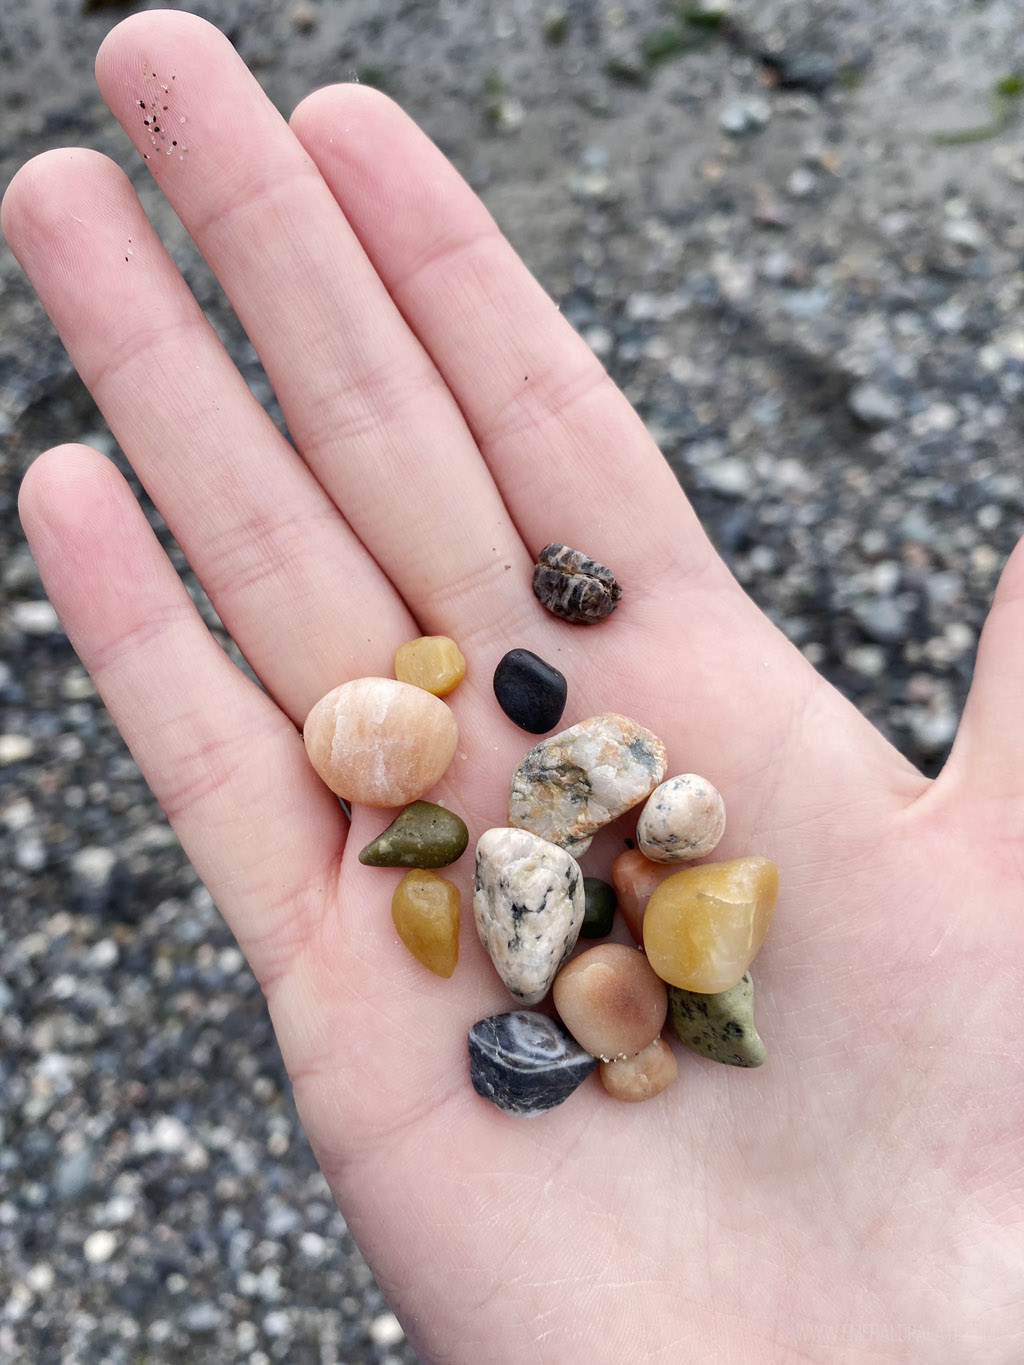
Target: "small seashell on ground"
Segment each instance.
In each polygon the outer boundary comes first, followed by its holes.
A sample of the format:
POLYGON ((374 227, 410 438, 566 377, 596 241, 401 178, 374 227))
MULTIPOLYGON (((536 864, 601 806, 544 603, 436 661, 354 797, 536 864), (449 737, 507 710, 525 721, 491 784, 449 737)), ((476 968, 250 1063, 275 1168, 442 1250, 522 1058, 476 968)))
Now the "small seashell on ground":
POLYGON ((533 592, 547 609, 565 621, 576 624, 592 624, 602 621, 614 611, 622 595, 621 587, 609 569, 578 551, 559 543, 550 543, 539 552, 533 575, 533 592))

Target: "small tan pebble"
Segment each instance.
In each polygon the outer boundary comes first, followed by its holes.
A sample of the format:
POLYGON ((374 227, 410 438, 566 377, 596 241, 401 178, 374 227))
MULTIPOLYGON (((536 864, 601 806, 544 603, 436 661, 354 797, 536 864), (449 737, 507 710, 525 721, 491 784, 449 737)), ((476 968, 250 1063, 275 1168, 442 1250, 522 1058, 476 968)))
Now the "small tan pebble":
POLYGON ((454 715, 445 703, 422 689, 392 679, 362 678, 340 685, 321 699, 307 715, 303 733, 307 753, 314 769, 335 794, 348 801, 375 807, 403 806, 424 796, 442 776, 455 753, 459 733, 454 715))
POLYGON ((417 869, 407 873, 398 884, 392 899, 392 919, 396 930, 404 945, 421 963, 438 976, 450 978, 457 964, 459 944, 460 894, 456 885, 427 870, 417 869))
POLYGON ((585 951, 566 965, 555 978, 553 988, 554 1005, 562 1021, 583 1048, 592 1054, 603 1058, 628 1057, 640 1052, 661 1032, 667 1012, 667 989, 638 950, 622 944, 611 943, 598 945, 585 951))
POLYGON ((684 990, 707 994, 727 991, 736 986, 761 947, 771 919, 778 888, 778 874, 775 865, 766 858, 753 856, 722 862, 704 864, 675 872, 658 886, 649 900, 643 923, 644 945, 650 965, 663 980, 684 990))
POLYGON ((619 855, 613 862, 611 870, 611 881, 618 899, 618 907, 636 944, 643 944, 643 920, 646 907, 656 887, 677 869, 670 865, 653 863, 637 849, 630 849, 619 855))
POLYGON ((641 1102, 657 1096, 676 1080, 678 1072, 677 1059, 670 1045, 660 1036, 633 1057, 601 1062, 599 1068, 600 1079, 608 1093, 617 1100, 629 1103, 641 1102))
POLYGON ((394 657, 394 670, 396 679, 422 689, 438 697, 445 696, 452 692, 466 676, 466 661, 455 642, 447 636, 425 636, 407 642, 398 648, 394 657))
POLYGON ((639 849, 647 858, 659 863, 674 863, 692 861, 706 856, 714 850, 724 834, 726 822, 725 804, 721 794, 707 779, 695 774, 681 774, 660 784, 648 799, 639 818, 636 833, 639 849))

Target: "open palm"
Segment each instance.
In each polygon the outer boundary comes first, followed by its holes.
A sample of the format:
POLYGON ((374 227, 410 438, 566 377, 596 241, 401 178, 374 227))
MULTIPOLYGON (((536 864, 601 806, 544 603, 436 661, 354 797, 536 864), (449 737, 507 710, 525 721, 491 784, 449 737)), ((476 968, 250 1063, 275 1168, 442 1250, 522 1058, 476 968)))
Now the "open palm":
MULTIPOLYGON (((910 768, 759 614, 718 561, 644 428, 437 150, 384 96, 351 85, 317 92, 284 124, 221 34, 191 15, 147 12, 116 28, 99 54, 100 87, 216 272, 264 362, 296 446, 288 445, 249 393, 114 165, 85 150, 52 152, 23 168, 4 201, 4 229, 110 424, 265 689, 248 682, 212 640, 121 477, 103 457, 80 446, 48 452, 27 475, 21 508, 33 551, 68 633, 263 986, 308 1136, 352 1228, 420 1353, 446 1363, 669 1361, 704 1351, 714 1361, 873 1360, 1008 1362, 1024 1355, 1024 1083, 1020 1064, 1024 762, 1019 555, 1005 572, 953 758, 934 785, 910 768), (450 700, 461 727, 458 754, 438 790, 477 834, 504 821, 508 775, 530 742, 498 712, 489 681, 500 656, 521 645, 554 662, 570 681, 566 725, 603 710, 625 711, 666 740, 671 771, 704 772, 725 794, 731 822, 720 856, 765 853, 780 865, 782 895, 756 977, 768 1065, 751 1073, 682 1057, 678 1084, 647 1106, 616 1105, 594 1081, 538 1122, 514 1121, 480 1101, 469 1087, 464 1035, 476 1018, 512 1005, 465 923, 460 964, 451 982, 431 978, 396 941, 387 907, 398 874, 359 866, 356 853, 385 824, 380 812, 355 809, 351 825, 308 766, 298 728, 313 701, 342 680, 390 673, 395 646, 420 633, 451 634, 469 660, 468 678, 450 700), (619 612, 595 631, 564 626, 543 612, 529 589, 533 554, 558 539, 610 563, 626 589, 619 612)), ((467 858, 451 874, 469 897, 467 858)))

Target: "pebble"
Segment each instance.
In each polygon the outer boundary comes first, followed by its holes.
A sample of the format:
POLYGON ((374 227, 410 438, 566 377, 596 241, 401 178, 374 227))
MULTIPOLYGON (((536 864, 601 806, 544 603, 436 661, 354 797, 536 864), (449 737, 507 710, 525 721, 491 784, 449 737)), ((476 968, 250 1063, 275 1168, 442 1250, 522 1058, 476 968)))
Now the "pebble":
POLYGON ((753 856, 683 869, 669 877, 656 888, 647 905, 643 925, 644 946, 652 968, 665 982, 692 991, 714 994, 735 987, 760 948, 770 923, 779 880, 775 865, 766 858, 753 856))
POLYGON ((452 692, 466 676, 466 661, 455 641, 446 636, 423 636, 407 642, 399 647, 394 656, 394 670, 396 679, 422 689, 438 697, 445 696, 452 692))
POLYGON ((640 945, 643 941, 643 920, 647 905, 656 887, 673 874, 676 869, 671 865, 653 863, 637 849, 629 849, 619 855, 613 862, 611 870, 612 883, 617 896, 619 909, 634 940, 640 945))
POLYGON ((396 680, 370 677, 350 681, 332 690, 313 707, 306 719, 303 734, 307 753, 315 770, 331 790, 343 799, 375 807, 403 806, 422 797, 440 779, 455 753, 459 733, 455 717, 446 704, 423 689, 396 680))
POLYGON ((658 1038, 632 1057, 601 1062, 599 1068, 600 1079, 606 1090, 614 1099, 629 1103, 642 1102, 658 1095, 676 1080, 678 1072, 677 1060, 671 1047, 662 1037, 658 1038))
POLYGON ((612 931, 617 903, 617 899, 614 887, 604 880, 594 877, 584 877, 585 914, 580 933, 581 938, 591 939, 604 937, 612 931))
POLYGON ((548 1111, 568 1098, 598 1066, 598 1060, 582 1049, 558 1021, 533 1011, 516 1011, 483 1018, 470 1029, 468 1039, 471 1079, 476 1093, 507 1113, 520 1117, 533 1117, 548 1111))
POLYGON ((391 913, 394 926, 403 944, 425 967, 438 976, 450 978, 458 962, 460 914, 460 892, 454 884, 425 869, 415 869, 405 874, 393 894, 391 913))
POLYGON ((444 807, 425 801, 417 801, 406 807, 387 828, 359 853, 359 862, 365 865, 382 867, 433 868, 446 866, 454 862, 462 855, 468 843, 468 829, 460 817, 444 807))
POLYGON ((526 1005, 536 1004, 546 995, 558 971, 575 946, 583 920, 585 906, 582 873, 574 859, 562 849, 523 829, 495 828, 484 832, 477 843, 474 891, 474 916, 480 940, 509 991, 526 1005))
POLYGON ((763 1064, 766 1054, 765 1047, 756 1030, 753 1011, 753 982, 748 970, 736 985, 726 991, 711 993, 697 993, 674 986, 669 987, 668 1030, 681 1042, 695 1052, 712 1060, 730 1065, 752 1068, 763 1064))
POLYGON ((627 717, 608 712, 588 719, 538 743, 527 753, 513 774, 509 803, 509 824, 527 829, 579 856, 586 851, 595 833, 647 798, 664 779, 666 767, 666 748, 657 736, 627 717))
POLYGON ((669 779, 658 787, 647 801, 637 825, 637 843, 643 855, 655 862, 668 863, 691 861, 709 855, 720 841, 725 831, 726 817, 724 801, 717 789, 706 779, 695 774, 684 774, 669 779))
POLYGON ((561 672, 530 651, 522 648, 507 652, 498 664, 493 677, 493 690, 501 709, 516 725, 533 734, 543 734, 553 729, 561 719, 567 699, 567 681, 561 672))
POLYGON ((539 552, 533 575, 533 589, 540 602, 551 612, 565 621, 576 624, 592 624, 604 620, 615 610, 622 595, 621 587, 609 569, 578 551, 559 543, 550 543, 539 552))
POLYGON ((573 1036, 588 1052, 605 1060, 632 1056, 644 1049, 661 1033, 668 1005, 666 984, 656 975, 641 952, 623 944, 609 943, 595 946, 578 955, 558 973, 553 986, 553 1001, 560 1018, 573 1036))

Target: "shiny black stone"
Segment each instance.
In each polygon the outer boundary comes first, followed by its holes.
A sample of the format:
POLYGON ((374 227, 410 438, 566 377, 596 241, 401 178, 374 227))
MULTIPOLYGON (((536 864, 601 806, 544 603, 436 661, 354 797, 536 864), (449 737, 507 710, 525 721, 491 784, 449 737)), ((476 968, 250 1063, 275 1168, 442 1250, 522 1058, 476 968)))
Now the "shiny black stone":
POLYGON ((512 1116, 535 1117, 562 1103, 598 1065, 598 1059, 585 1052, 559 1021, 533 1011, 515 1011, 488 1017, 473 1025, 468 1034, 471 1080, 476 1093, 512 1116))
POLYGON ((591 939, 609 935, 613 926, 615 911, 617 907, 617 896, 613 886, 599 878, 591 877, 584 877, 585 907, 585 915, 579 937, 591 939))
POLYGON ((494 693, 503 711, 516 724, 532 734, 542 734, 553 729, 561 719, 567 698, 567 682, 562 673, 530 651, 523 649, 513 649, 503 657, 496 668, 493 680, 494 693))

